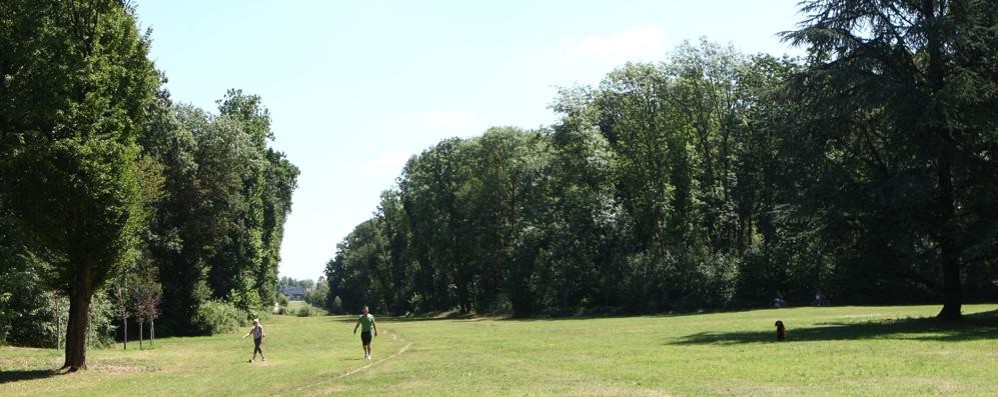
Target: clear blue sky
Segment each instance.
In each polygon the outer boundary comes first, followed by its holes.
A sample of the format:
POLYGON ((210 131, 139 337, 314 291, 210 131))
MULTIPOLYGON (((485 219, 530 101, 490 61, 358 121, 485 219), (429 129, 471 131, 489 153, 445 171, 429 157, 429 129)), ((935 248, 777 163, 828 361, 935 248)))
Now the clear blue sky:
POLYGON ((276 141, 272 144, 302 170, 291 213, 286 224, 280 269, 281 276, 317 279, 335 252, 336 244, 376 210, 380 192, 393 186, 405 161, 443 138, 476 136, 490 126, 540 127, 556 121, 548 107, 558 86, 597 84, 605 74, 629 61, 663 61, 680 42, 705 36, 711 41, 733 45, 743 53, 800 54, 779 41, 775 33, 792 29, 798 21, 797 0, 629 1, 416 1, 154 1, 138 1, 140 24, 153 29, 151 57, 169 79, 167 86, 175 100, 215 111, 215 103, 229 87, 260 95, 271 114, 276 141))

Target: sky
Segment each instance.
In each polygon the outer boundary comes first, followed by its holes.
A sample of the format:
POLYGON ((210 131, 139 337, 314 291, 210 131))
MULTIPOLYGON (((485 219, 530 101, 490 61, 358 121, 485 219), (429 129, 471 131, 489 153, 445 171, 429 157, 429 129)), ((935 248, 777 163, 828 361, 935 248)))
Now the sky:
POLYGON ((798 0, 502 1, 387 1, 141 0, 136 3, 140 27, 152 29, 150 57, 169 79, 166 86, 175 102, 188 103, 217 113, 216 102, 232 87, 261 97, 271 116, 275 140, 270 144, 301 169, 281 249, 280 275, 301 279, 318 279, 337 246, 356 225, 372 217, 382 191, 393 187, 406 161, 445 138, 478 136, 491 126, 514 126, 528 129, 551 125, 558 117, 549 108, 558 87, 598 84, 606 74, 628 62, 662 62, 685 40, 695 42, 702 37, 748 54, 799 55, 803 52, 781 42, 776 33, 793 29, 799 21, 798 0))

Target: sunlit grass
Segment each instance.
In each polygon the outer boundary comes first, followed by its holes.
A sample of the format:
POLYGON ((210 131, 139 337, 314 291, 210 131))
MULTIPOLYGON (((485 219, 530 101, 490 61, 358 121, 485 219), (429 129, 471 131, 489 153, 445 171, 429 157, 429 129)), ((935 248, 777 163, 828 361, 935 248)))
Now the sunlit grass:
POLYGON ((694 315, 520 320, 508 319, 444 319, 394 320, 378 317, 382 335, 374 340, 374 361, 364 361, 357 336, 352 335, 354 317, 314 317, 272 316, 264 321, 269 336, 264 347, 268 362, 247 363, 253 343, 234 334, 197 338, 160 339, 154 350, 98 350, 88 353, 92 369, 79 374, 48 376, 46 371, 61 364, 61 354, 53 350, 0 348, 0 395, 170 395, 524 395, 935 395, 998 396, 998 373, 993 368, 998 359, 998 305, 965 305, 968 322, 951 326, 926 319, 939 311, 937 306, 799 308, 694 315), (778 319, 787 323, 790 341, 777 344, 772 323, 778 319))

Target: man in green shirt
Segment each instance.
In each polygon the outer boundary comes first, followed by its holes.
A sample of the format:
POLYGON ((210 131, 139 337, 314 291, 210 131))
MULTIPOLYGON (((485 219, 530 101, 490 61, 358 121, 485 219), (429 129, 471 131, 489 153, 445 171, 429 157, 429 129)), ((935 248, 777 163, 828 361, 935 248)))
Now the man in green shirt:
POLYGON ((356 334, 358 327, 362 326, 361 338, 363 347, 365 354, 364 359, 371 360, 371 350, 372 330, 373 328, 373 335, 377 337, 377 329, 373 314, 369 314, 369 308, 365 305, 362 309, 362 313, 355 326, 353 333, 356 334))

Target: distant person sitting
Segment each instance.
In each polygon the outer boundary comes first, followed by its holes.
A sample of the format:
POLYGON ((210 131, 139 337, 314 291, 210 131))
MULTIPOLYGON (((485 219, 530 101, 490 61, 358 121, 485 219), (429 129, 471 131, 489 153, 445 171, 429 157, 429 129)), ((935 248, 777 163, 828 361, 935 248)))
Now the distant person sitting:
POLYGON ((785 301, 781 292, 777 291, 776 295, 773 299, 772 304, 773 307, 778 308, 782 308, 786 306, 786 301, 785 301))
POLYGON ((829 302, 820 289, 817 289, 815 293, 815 297, 814 304, 816 306, 828 306, 830 302, 829 302))

